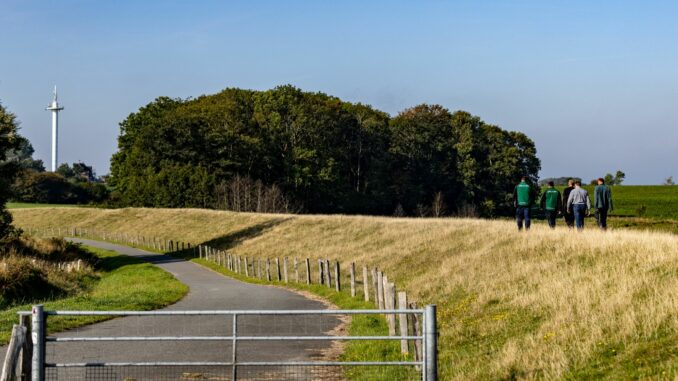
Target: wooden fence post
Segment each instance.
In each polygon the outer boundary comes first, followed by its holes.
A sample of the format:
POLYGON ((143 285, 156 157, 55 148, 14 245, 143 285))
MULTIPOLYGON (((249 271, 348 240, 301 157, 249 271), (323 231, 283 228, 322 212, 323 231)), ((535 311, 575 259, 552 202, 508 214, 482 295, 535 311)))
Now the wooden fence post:
POLYGON ((287 283, 288 283, 288 257, 284 257, 283 260, 283 268, 284 282, 287 283))
POLYGON ((327 259, 326 258, 324 262, 325 272, 325 276, 326 284, 328 288, 331 288, 331 278, 330 261, 327 259))
POLYGON ((298 262, 297 257, 294 257, 294 262, 293 267, 294 265, 295 278, 295 282, 298 283, 299 283, 299 277, 298 262))
POLYGON ((354 297, 356 296, 355 283, 355 263, 351 261, 349 270, 350 274, 350 288, 351 296, 354 297))
POLYGON ((311 283, 311 272, 310 259, 308 258, 307 257, 305 261, 306 267, 306 282, 309 286, 311 283))
POLYGON ((278 281, 282 281, 281 274, 281 272, 280 261, 278 257, 275 258, 276 267, 277 279, 278 281))
POLYGON ((374 292, 374 299, 375 305, 378 309, 379 302, 378 304, 379 297, 378 299, 378 272, 376 267, 372 269, 372 284, 374 292))
POLYGON ((322 259, 318 259, 319 276, 319 280, 318 284, 322 285, 323 283, 324 285, 324 278, 323 267, 324 267, 323 263, 324 263, 322 259))
MULTIPOLYGON (((388 310, 395 310, 395 287, 394 283, 390 283, 386 277, 384 279, 385 285, 384 283, 385 308, 388 310)), ((387 314, 387 320, 389 328, 389 336, 396 336, 396 316, 393 314, 387 314)))
POLYGON ((0 381, 12 381, 16 379, 16 368, 19 358, 20 353, 26 339, 26 327, 14 324, 12 331, 11 338, 7 350, 3 365, 2 373, 0 376, 0 381))
MULTIPOLYGON (((417 314, 411 315, 412 332, 414 336, 421 336, 420 319, 417 314)), ((421 340, 414 340, 414 353, 415 361, 421 361, 422 357, 422 344, 421 340)), ((412 301, 409 305, 410 309, 417 309, 417 303, 412 301)))
POLYGON ((377 297, 376 302, 377 300, 378 309, 384 309, 384 297, 383 278, 383 274, 381 271, 377 271, 377 297))
MULTIPOLYGON (((400 336, 408 336, 408 314, 399 314, 399 320, 400 336)), ((407 296, 405 291, 399 291, 398 294, 398 309, 403 310, 407 309, 407 296)), ((408 340, 403 339, 401 342, 401 353, 405 354, 409 354, 408 340)))
POLYGON ((270 260, 268 257, 266 260, 266 280, 270 282, 271 281, 270 266, 270 260))
POLYGON ((20 367, 19 375, 22 381, 30 381, 32 372, 32 355, 33 347, 30 333, 31 321, 32 320, 30 315, 21 315, 20 320, 20 325, 26 328, 27 335, 21 353, 21 358, 19 363, 20 367))
POLYGON ((248 260, 247 256, 244 257, 245 265, 245 276, 249 277, 249 267, 248 260))
POLYGON ((261 260, 259 259, 256 260, 257 265, 257 269, 256 271, 258 279, 262 279, 261 266, 261 260))
POLYGON ((363 266, 363 281, 364 299, 365 301, 369 301, 369 294, 368 275, 368 270, 367 266, 363 266))
POLYGON ((335 289, 338 293, 341 289, 340 272, 340 266, 339 261, 335 261, 335 289))

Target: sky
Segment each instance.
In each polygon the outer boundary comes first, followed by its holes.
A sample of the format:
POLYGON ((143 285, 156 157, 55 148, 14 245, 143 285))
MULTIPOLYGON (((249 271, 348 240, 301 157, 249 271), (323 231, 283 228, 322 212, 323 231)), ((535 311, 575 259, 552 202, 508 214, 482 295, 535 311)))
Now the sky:
POLYGON ((53 86, 58 85, 60 102, 66 107, 60 114, 60 162, 86 161, 101 175, 108 173, 110 158, 117 148, 119 122, 160 95, 184 98, 214 93, 230 86, 262 90, 289 83, 307 91, 322 91, 347 101, 367 103, 392 115, 421 103, 440 104, 452 111, 465 110, 503 128, 523 132, 535 141, 542 164, 541 177, 577 176, 589 180, 617 170, 625 171, 627 184, 660 184, 669 176, 678 177, 678 31, 678 1, 426 1, 125 1, 56 1, 0 0, 0 102, 21 120, 21 133, 32 141, 37 157, 50 165, 51 115, 44 109, 51 100, 53 86))

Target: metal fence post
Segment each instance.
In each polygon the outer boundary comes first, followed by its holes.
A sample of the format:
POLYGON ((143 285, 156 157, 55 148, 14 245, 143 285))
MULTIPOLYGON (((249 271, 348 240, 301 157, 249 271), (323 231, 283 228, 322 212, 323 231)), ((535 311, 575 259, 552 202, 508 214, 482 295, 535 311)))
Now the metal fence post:
POLYGON ((31 339, 33 344, 32 365, 32 381, 45 381, 45 370, 44 366, 45 358, 45 317, 43 309, 43 305, 35 305, 32 309, 32 326, 31 339))
POLYGON ((424 333, 425 345, 424 352, 425 350, 424 359, 425 381, 437 381, 437 338, 436 315, 436 305, 426 305, 424 313, 424 333))
POLYGON ((232 334, 233 338, 232 343, 232 376, 231 380, 233 381, 237 380, 237 364, 236 366, 237 360, 237 314, 233 314, 232 329, 232 334))

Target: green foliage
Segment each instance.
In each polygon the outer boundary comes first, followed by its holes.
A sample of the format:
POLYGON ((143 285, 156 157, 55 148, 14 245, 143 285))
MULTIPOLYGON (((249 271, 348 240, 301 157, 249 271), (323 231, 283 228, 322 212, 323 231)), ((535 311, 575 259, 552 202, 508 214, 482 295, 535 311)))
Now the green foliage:
POLYGON ((18 147, 15 149, 9 150, 7 154, 7 161, 12 161, 16 163, 22 171, 29 171, 44 172, 45 170, 42 160, 37 160, 32 157, 34 149, 29 140, 24 137, 17 135, 18 143, 18 147))
POLYGON ((57 169, 56 173, 60 174, 65 178, 71 181, 76 182, 93 182, 97 180, 95 173, 92 167, 93 166, 89 166, 82 162, 73 163, 71 167, 66 163, 60 165, 57 169))
MULTIPOLYGON (((59 173, 44 172, 24 171, 20 177, 16 179, 12 187, 13 196, 15 200, 28 203, 79 204, 95 202, 100 202, 106 199, 108 195, 108 191, 105 184, 79 181, 70 181, 59 173)), ((63 164, 60 169, 64 168, 63 164)))
POLYGON ((69 272, 57 269, 57 264, 64 261, 71 262, 79 259, 91 264, 95 263, 93 255, 78 246, 58 238, 46 239, 36 239, 23 237, 10 240, 0 248, 0 260, 3 266, 0 272, 0 308, 4 308, 17 302, 27 302, 77 293, 85 288, 92 275, 88 267, 83 268, 81 272, 69 272))
MULTIPOLYGON (((615 174, 608 173, 602 178, 605 180, 605 184, 610 185, 621 185, 625 179, 625 173, 619 170, 617 170, 615 174)), ((592 185, 596 185, 597 183, 597 179, 593 179, 590 184, 592 185)))
POLYGON ((10 153, 20 148, 21 142, 17 133, 17 122, 14 114, 8 112, 0 103, 0 241, 11 234, 13 230, 11 225, 12 219, 11 215, 6 211, 5 206, 10 194, 10 187, 19 170, 19 166, 15 161, 7 160, 10 153))
MULTIPOLYGON (((434 210, 431 206, 437 193, 452 212, 466 205, 478 205, 488 214, 507 211, 513 185, 522 173, 536 179, 539 164, 533 142, 524 135, 487 125, 478 118, 464 112, 451 113, 439 105, 422 105, 405 111, 393 119, 386 114, 365 105, 348 103, 322 93, 309 93, 290 86, 284 86, 261 92, 229 88, 217 94, 184 101, 161 96, 120 123, 119 151, 112 158, 111 185, 115 187, 115 201, 124 206, 195 207, 229 207, 238 203, 224 202, 222 188, 238 177, 249 183, 261 183, 266 190, 275 187, 294 208, 309 212, 391 214, 400 204, 406 214, 414 214, 418 210, 434 210)), ((236 199, 248 198, 231 189, 229 194, 236 199)))

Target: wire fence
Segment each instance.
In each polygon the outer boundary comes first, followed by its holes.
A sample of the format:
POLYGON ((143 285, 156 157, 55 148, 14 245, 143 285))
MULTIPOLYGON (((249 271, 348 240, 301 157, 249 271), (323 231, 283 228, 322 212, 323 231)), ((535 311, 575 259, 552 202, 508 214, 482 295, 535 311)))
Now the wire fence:
POLYGON ((42 306, 34 306, 32 313, 33 341, 33 380, 118 380, 123 381, 156 380, 416 380, 436 381, 436 357, 435 305, 419 310, 355 310, 215 311, 43 311, 42 306), (423 326, 423 336, 391 336, 387 334, 366 336, 349 335, 344 328, 349 319, 384 314, 420 315, 423 326), (58 317, 95 316, 117 317, 96 325, 48 336, 44 329, 46 320, 58 317), (373 342, 385 345, 362 353, 359 361, 346 360, 344 356, 345 344, 350 341, 373 342), (400 350, 403 340, 413 347, 418 342, 424 349, 422 361, 401 355, 400 350))
MULTIPOLYGON (((340 365, 302 366, 286 365, 288 366, 242 366, 238 368, 237 380, 268 381, 276 380, 305 381, 381 380, 390 380, 417 381, 422 379, 421 371, 412 366, 408 367, 364 366, 358 368, 340 365)), ((46 380, 51 381, 69 380, 78 381, 100 380, 105 381, 137 381, 146 380, 165 381, 188 380, 232 380, 232 367, 224 366, 123 366, 103 367, 73 368, 48 368, 46 374, 46 380)))

